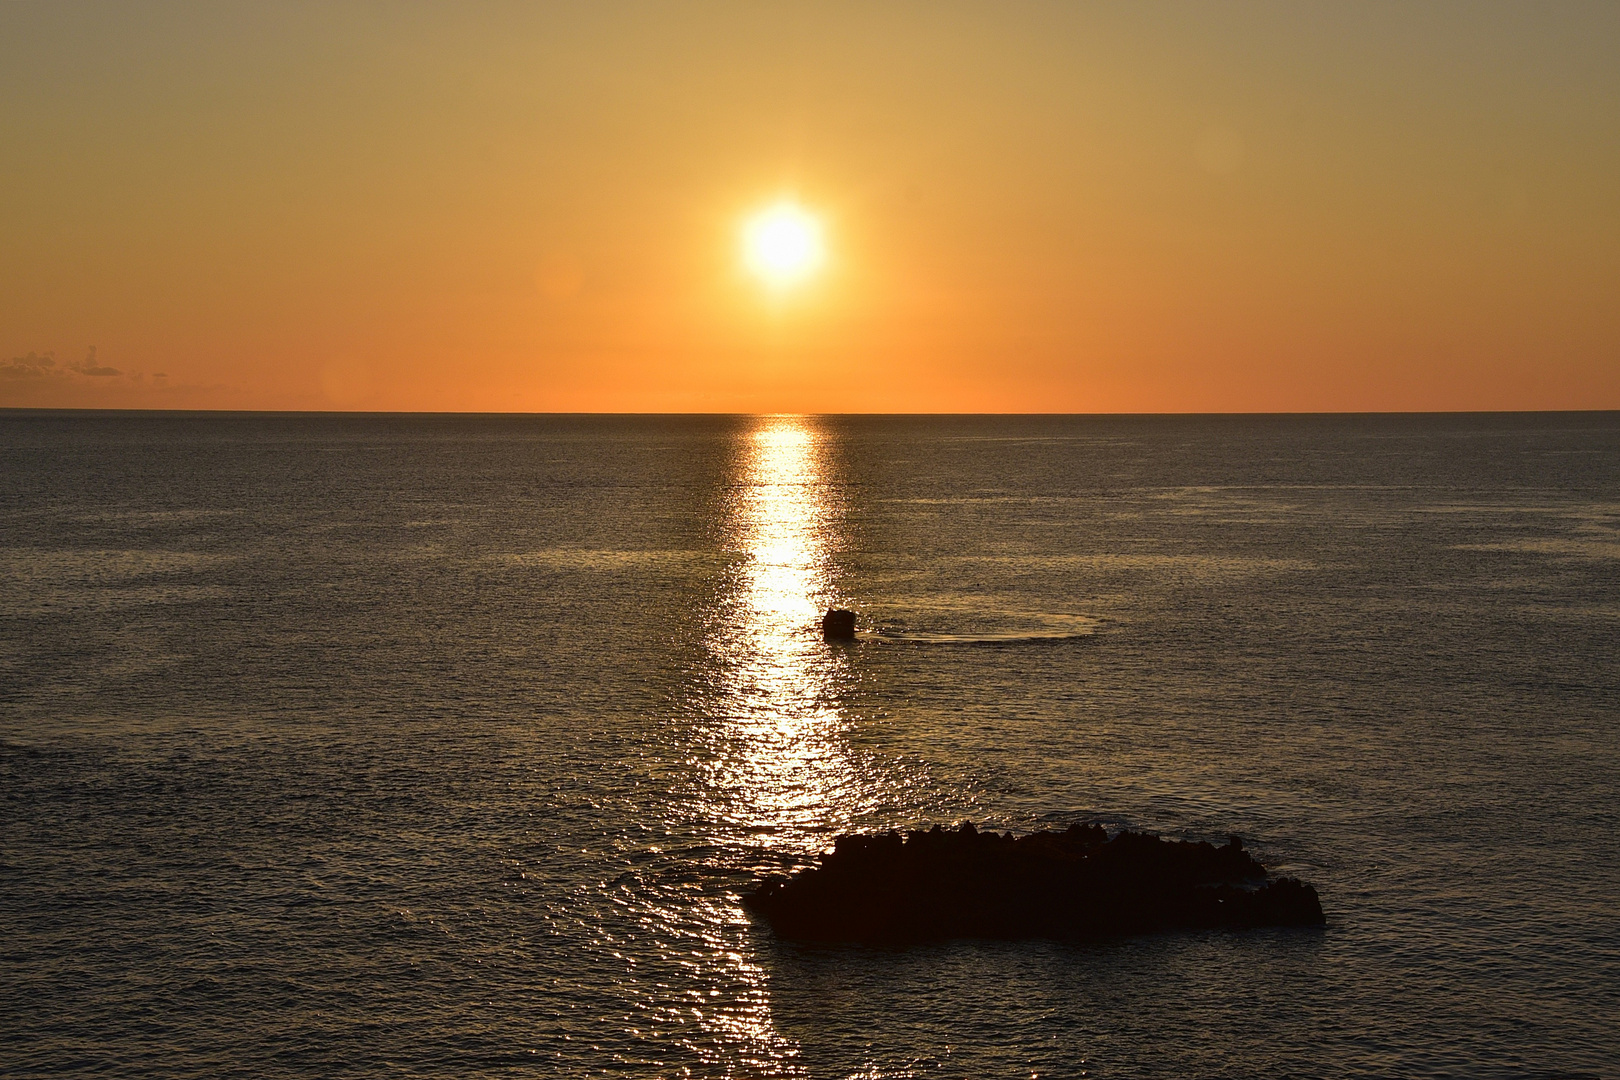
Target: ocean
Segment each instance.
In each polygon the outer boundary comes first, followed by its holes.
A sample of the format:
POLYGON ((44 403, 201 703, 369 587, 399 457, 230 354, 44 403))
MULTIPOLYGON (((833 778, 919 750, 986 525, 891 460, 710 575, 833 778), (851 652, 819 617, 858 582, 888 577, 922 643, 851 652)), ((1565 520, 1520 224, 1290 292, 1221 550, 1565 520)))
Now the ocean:
POLYGON ((1620 1066, 1620 414, 1128 417, 504 416, 7 412, 0 414, 0 1067, 7 1077, 941 1077, 1614 1077, 1620 1066), (1203 840, 1238 834, 1267 866, 1317 885, 1329 920, 1324 928, 1172 933, 1091 943, 959 941, 903 949, 778 942, 739 899, 765 877, 811 864, 838 833, 960 822, 1017 833, 1083 821, 1203 840), (855 644, 823 643, 818 616, 831 605, 859 613, 855 644))

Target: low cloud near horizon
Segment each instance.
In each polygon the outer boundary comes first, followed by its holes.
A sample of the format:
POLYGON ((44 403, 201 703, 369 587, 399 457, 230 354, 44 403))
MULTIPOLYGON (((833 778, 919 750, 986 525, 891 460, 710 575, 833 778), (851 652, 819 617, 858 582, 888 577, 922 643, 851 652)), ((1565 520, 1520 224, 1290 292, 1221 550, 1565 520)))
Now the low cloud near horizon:
POLYGON ((172 390, 167 373, 120 369, 98 360, 96 347, 90 346, 84 360, 59 362, 53 351, 32 352, 0 362, 0 407, 59 407, 65 399, 76 401, 89 394, 100 398, 105 391, 116 391, 122 396, 143 390, 148 392, 172 390))

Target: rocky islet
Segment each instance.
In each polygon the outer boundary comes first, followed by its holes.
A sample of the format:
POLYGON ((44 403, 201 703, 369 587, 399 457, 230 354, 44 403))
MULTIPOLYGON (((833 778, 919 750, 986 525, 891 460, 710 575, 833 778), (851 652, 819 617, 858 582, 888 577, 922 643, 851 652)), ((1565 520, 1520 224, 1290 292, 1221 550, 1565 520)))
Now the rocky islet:
POLYGON ((783 939, 901 943, 962 937, 1088 939, 1179 929, 1322 925, 1324 916, 1316 888, 1290 877, 1272 878, 1235 836, 1221 846, 1199 841, 1175 841, 1125 829, 1110 837, 1102 826, 1090 823, 1020 836, 979 831, 970 823, 951 829, 840 836, 818 864, 787 879, 771 878, 744 898, 783 939))

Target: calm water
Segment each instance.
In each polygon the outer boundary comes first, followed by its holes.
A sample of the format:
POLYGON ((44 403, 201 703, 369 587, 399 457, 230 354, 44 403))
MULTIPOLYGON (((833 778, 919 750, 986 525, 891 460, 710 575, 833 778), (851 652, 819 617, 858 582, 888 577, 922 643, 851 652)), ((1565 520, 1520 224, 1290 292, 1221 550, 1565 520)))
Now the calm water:
POLYGON ((1620 415, 1253 418, 678 418, 147 416, 0 412, 0 1073, 129 1076, 1117 1077, 1620 1076, 1620 415), (763 875, 805 863, 838 831, 960 820, 1019 830, 1089 818, 1199 838, 1239 831, 1268 864, 1317 883, 1330 917, 1325 930, 1177 934, 1091 946, 966 942, 905 950, 786 947, 749 920, 737 898, 763 875), (823 645, 815 621, 829 604, 855 607, 869 633, 853 647, 823 645))

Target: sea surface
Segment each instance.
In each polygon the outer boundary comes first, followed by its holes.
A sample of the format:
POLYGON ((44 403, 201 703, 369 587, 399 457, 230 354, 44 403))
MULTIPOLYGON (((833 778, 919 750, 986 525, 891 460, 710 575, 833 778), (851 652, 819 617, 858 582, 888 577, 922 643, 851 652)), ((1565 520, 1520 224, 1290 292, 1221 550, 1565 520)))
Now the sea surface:
POLYGON ((1231 417, 627 417, 142 414, 0 412, 0 1072, 9 1077, 1048 1077, 1615 1077, 1620 1064, 1620 414, 1231 417), (1317 884, 1329 917, 1326 928, 1168 934, 1090 944, 963 941, 903 949, 791 946, 749 917, 739 897, 767 875, 810 864, 838 832, 960 822, 1019 832, 1089 820, 1187 839, 1239 835, 1268 866, 1317 884), (828 646, 817 620, 833 604, 859 612, 861 640, 828 646))

